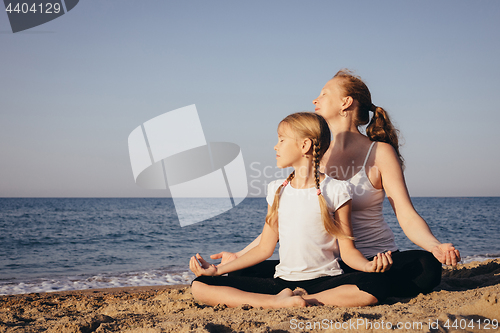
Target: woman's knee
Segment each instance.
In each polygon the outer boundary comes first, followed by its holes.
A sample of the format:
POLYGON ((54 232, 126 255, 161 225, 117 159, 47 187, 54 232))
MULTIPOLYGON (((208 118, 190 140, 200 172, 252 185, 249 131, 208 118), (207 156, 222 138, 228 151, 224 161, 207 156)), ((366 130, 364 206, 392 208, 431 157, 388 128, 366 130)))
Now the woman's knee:
POLYGON ((364 298, 365 304, 362 306, 367 306, 376 305, 378 303, 378 299, 374 296, 370 294, 366 293, 365 297, 364 298))
POLYGON ((442 264, 436 259, 432 253, 426 252, 420 259, 421 264, 423 268, 423 275, 425 276, 424 280, 428 280, 428 284, 435 286, 439 283, 441 279, 442 269, 442 264))
POLYGON ((436 258, 432 253, 421 251, 423 252, 419 259, 423 269, 424 273, 430 276, 439 277, 441 277, 442 266, 443 266, 436 258))
POLYGON ((352 290, 350 297, 351 296, 354 301, 355 299, 354 303, 353 303, 348 306, 369 306, 377 304, 379 302, 377 298, 369 292, 359 289, 359 287, 355 285, 351 285, 352 290))

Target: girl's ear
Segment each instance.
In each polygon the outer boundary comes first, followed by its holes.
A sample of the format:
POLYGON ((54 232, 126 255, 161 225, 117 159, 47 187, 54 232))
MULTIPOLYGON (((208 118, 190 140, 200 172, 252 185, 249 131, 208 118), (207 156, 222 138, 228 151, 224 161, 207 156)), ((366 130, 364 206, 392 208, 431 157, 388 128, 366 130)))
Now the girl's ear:
POLYGON ((312 140, 308 138, 307 138, 302 141, 302 145, 301 148, 302 154, 306 154, 311 150, 312 146, 312 140))

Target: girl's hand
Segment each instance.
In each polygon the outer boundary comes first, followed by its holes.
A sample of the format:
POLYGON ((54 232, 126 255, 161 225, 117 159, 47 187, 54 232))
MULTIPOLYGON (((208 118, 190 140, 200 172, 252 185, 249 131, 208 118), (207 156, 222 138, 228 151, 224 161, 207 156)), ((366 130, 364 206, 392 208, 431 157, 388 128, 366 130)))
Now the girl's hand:
POLYGON ((365 272, 384 272, 389 270, 393 263, 392 257, 391 255, 391 251, 388 251, 384 253, 379 253, 374 257, 372 261, 368 262, 365 266, 365 272))
POLYGON ((196 254, 196 258, 195 256, 191 257, 189 266, 191 271, 198 277, 199 276, 213 276, 217 275, 217 269, 215 265, 211 264, 210 264, 203 259, 200 254, 196 254), (199 264, 197 260, 197 258, 199 260, 199 264))
POLYGON ((221 263, 216 266, 218 267, 232 261, 238 257, 235 253, 223 251, 222 252, 215 254, 211 255, 210 258, 213 259, 221 259, 221 263))
POLYGON ((453 244, 449 243, 444 243, 446 244, 441 244, 436 246, 431 249, 432 254, 436 257, 436 259, 442 263, 442 264, 455 266, 461 259, 459 251, 454 248, 453 244))

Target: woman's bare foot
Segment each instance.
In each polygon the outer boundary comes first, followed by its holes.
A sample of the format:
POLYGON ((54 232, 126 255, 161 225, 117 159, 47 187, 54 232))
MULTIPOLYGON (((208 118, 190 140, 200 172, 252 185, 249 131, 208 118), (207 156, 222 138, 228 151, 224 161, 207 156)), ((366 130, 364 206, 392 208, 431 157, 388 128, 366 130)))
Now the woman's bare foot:
POLYGON ((272 305, 270 306, 273 308, 297 307, 305 307, 307 304, 305 300, 300 296, 296 296, 292 290, 288 288, 286 288, 276 295, 272 305))

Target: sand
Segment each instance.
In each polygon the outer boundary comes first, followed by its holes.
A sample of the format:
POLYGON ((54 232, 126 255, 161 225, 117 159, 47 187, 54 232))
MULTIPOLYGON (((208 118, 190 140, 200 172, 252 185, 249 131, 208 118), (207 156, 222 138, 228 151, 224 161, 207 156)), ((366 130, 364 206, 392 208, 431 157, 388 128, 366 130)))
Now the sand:
POLYGON ((456 269, 444 268, 442 282, 432 293, 411 298, 391 298, 376 306, 357 308, 346 308, 323 306, 302 308, 272 309, 253 308, 248 305, 230 309, 222 305, 214 307, 204 305, 194 300, 188 286, 138 287, 4 296, 0 296, 0 332, 185 332, 399 332, 491 332, 500 331, 498 324, 500 317, 500 259, 460 265, 456 269))

